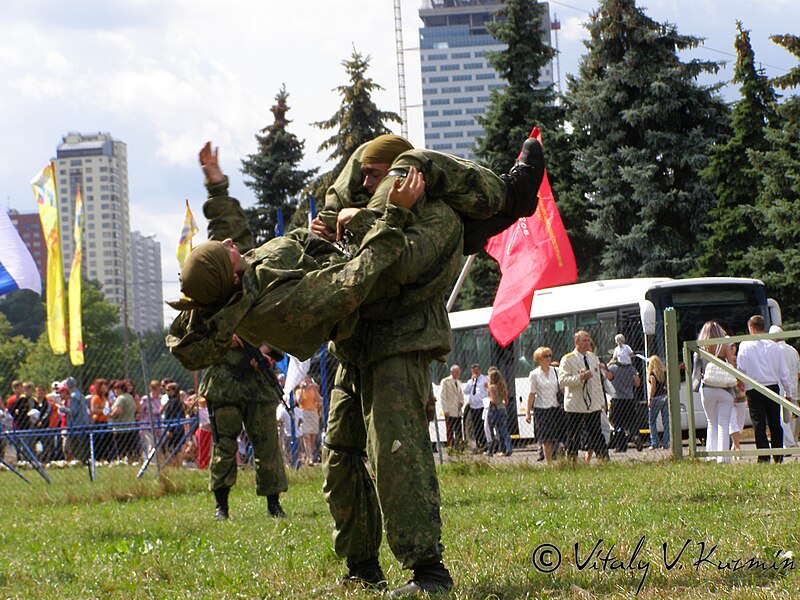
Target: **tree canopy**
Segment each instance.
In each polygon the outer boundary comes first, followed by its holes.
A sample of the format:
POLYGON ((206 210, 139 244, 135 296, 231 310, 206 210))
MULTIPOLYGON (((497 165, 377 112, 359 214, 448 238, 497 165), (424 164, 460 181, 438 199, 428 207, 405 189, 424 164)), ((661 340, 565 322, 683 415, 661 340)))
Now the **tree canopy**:
POLYGON ((588 22, 587 54, 582 58, 577 76, 568 77, 569 120, 574 128, 575 159, 572 165, 589 186, 584 190, 590 216, 588 232, 602 244, 600 252, 602 275, 607 277, 662 276, 684 276, 695 264, 696 246, 714 196, 698 174, 708 163, 708 151, 724 130, 726 109, 715 87, 701 86, 696 79, 703 73, 715 73, 719 65, 710 61, 681 61, 677 52, 695 47, 699 38, 679 34, 674 25, 657 23, 636 6, 634 0, 604 0, 588 22))
POLYGON ((731 114, 731 129, 728 139, 712 149, 710 163, 702 173, 715 195, 715 202, 710 211, 706 237, 698 263, 698 273, 705 275, 752 276, 748 249, 759 235, 754 218, 757 197, 761 184, 761 172, 752 161, 752 153, 765 151, 769 145, 766 134, 768 128, 778 126, 777 97, 767 77, 757 68, 748 30, 744 29, 741 22, 737 22, 735 45, 737 56, 733 81, 740 85, 740 99, 734 104, 731 114))
POLYGON ((316 178, 310 185, 310 193, 314 198, 323 199, 327 189, 344 167, 348 159, 359 146, 382 134, 391 133, 386 124, 388 122, 402 123, 397 113, 380 110, 372 99, 373 92, 384 89, 366 74, 371 60, 369 56, 364 57, 354 49, 350 59, 342 62, 349 79, 349 83, 335 88, 341 98, 341 105, 334 115, 327 120, 315 122, 313 125, 323 130, 332 130, 336 132, 320 144, 319 151, 330 151, 329 159, 335 161, 334 167, 316 178))
MULTIPOLYGON (((770 294, 777 298, 783 310, 784 320, 797 325, 800 321, 800 298, 796 292, 800 283, 800 96, 793 94, 778 106, 779 120, 767 130, 766 136, 769 147, 765 150, 752 153, 754 165, 762 174, 756 205, 753 215, 760 235, 754 239, 749 254, 754 276, 764 281, 770 294)), ((782 89, 792 89, 800 86, 800 64, 792 68, 789 73, 773 80, 774 84, 782 89)), ((772 40, 785 48, 800 61, 800 37, 791 35, 772 36, 772 40)))
POLYGON ((298 205, 301 193, 315 173, 316 169, 304 170, 297 168, 304 156, 304 143, 288 130, 288 126, 291 122, 286 115, 290 108, 287 103, 289 95, 283 85, 275 97, 276 102, 270 109, 274 117, 273 123, 265 127, 255 136, 258 143, 258 151, 242 160, 242 172, 245 177, 245 184, 253 190, 257 199, 257 205, 246 210, 250 227, 255 237, 256 244, 260 244, 274 237, 278 220, 278 211, 282 213, 284 222, 288 224, 291 220, 298 205))

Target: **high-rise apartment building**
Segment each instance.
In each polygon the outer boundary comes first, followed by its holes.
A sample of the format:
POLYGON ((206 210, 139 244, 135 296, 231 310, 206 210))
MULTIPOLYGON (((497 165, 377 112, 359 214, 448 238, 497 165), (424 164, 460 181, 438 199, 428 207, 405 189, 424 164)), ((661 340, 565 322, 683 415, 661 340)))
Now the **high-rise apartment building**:
MULTIPOLYGON (((471 159, 475 157, 472 148, 484 131, 476 118, 485 114, 491 90, 504 87, 505 83, 487 62, 485 56, 488 51, 502 50, 505 46, 490 35, 485 23, 494 21, 496 12, 504 5, 501 0, 424 0, 419 13, 424 25, 419 30, 425 141, 425 147, 471 159)), ((543 40, 550 45, 550 20, 548 3, 541 3, 544 8, 542 16, 543 40)), ((540 85, 544 86, 553 84, 552 67, 547 65, 540 74, 540 85)))
POLYGON ((131 259, 132 271, 133 309, 130 321, 131 327, 138 333, 163 328, 163 302, 161 256, 160 243, 155 240, 155 235, 144 235, 134 230, 131 234, 131 259))
POLYGON ((127 148, 125 143, 114 139, 107 133, 85 134, 70 132, 63 139, 57 150, 55 169, 58 197, 58 205, 65 279, 69 277, 74 246, 73 228, 76 192, 80 185, 84 209, 83 255, 84 259, 83 273, 85 278, 99 281, 106 301, 120 306, 120 322, 124 323, 127 312, 129 327, 133 324, 129 316, 136 313, 131 288, 132 275, 127 160, 127 148))
POLYGON ((47 249, 46 242, 44 238, 39 213, 20 213, 12 208, 8 213, 9 218, 15 227, 28 250, 32 255, 43 283, 46 281, 47 255, 47 249))

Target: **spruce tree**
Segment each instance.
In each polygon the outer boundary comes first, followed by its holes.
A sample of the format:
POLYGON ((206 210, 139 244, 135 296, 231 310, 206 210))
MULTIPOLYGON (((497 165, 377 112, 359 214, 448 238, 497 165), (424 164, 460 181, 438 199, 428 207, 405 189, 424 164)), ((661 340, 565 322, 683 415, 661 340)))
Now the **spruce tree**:
MULTIPOLYGON (((767 131, 768 150, 753 154, 754 166, 763 173, 760 189, 753 216, 760 235, 748 251, 753 275, 764 281, 770 294, 775 296, 781 305, 785 324, 790 323, 795 328, 800 322, 800 298, 797 291, 800 286, 800 96, 795 94, 786 99, 778 109, 781 120, 767 131)), ((782 89, 800 88, 800 64, 785 75, 773 80, 773 84, 782 89)), ((770 37, 800 60, 800 37, 792 35, 782 35, 770 37)))
POLYGON ((487 61, 507 84, 503 88, 491 90, 486 116, 478 119, 484 130, 483 136, 478 140, 475 151, 484 164, 500 173, 507 172, 513 164, 523 142, 528 136, 533 125, 539 126, 545 138, 559 126, 563 111, 556 107, 553 85, 540 86, 540 71, 550 64, 555 52, 542 38, 549 37, 549 31, 544 31, 542 17, 545 7, 535 0, 507 0, 504 5, 497 13, 497 20, 487 24, 487 28, 494 38, 507 46, 504 50, 486 53, 487 61))
POLYGON ((289 223, 298 205, 299 196, 317 170, 302 170, 297 168, 304 155, 304 143, 286 129, 291 122, 285 114, 289 111, 287 90, 283 85, 275 97, 276 103, 270 109, 274 116, 274 121, 255 136, 258 143, 258 152, 243 159, 241 170, 245 177, 245 184, 253 190, 257 199, 257 205, 246 210, 250 227, 254 234, 256 243, 260 244, 274 237, 278 211, 282 211, 285 223, 289 223))
MULTIPOLYGON (((509 171, 534 124, 541 129, 545 148, 546 162, 554 191, 558 189, 558 158, 569 160, 568 147, 559 141, 565 138, 559 134, 564 111, 556 105, 556 97, 552 85, 541 85, 540 72, 551 63, 556 52, 544 41, 550 34, 543 27, 544 4, 529 0, 508 0, 497 13, 497 20, 486 26, 495 39, 507 46, 503 50, 487 53, 486 60, 506 83, 503 88, 491 90, 486 116, 477 119, 485 132, 477 142, 475 152, 481 162, 499 174, 509 171)), ((477 255, 458 301, 458 308, 474 308, 492 304, 499 281, 500 273, 497 264, 482 250, 477 255)))
POLYGON ((764 152, 767 148, 766 129, 779 123, 776 111, 777 97, 767 77, 757 68, 748 30, 743 29, 742 22, 737 22, 738 33, 735 42, 737 57, 733 82, 740 84, 740 99, 735 103, 731 115, 731 132, 727 141, 713 149, 709 166, 702 173, 714 192, 715 203, 709 214, 708 235, 703 244, 703 252, 698 261, 698 271, 701 275, 750 277, 752 273, 748 249, 760 235, 753 219, 757 193, 761 186, 761 173, 751 160, 752 152, 764 152))
POLYGON ((715 88, 698 85, 697 78, 704 73, 716 73, 719 65, 710 61, 681 62, 677 52, 698 46, 698 38, 678 34, 675 25, 658 23, 646 16, 633 0, 604 0, 588 22, 590 38, 586 43, 588 52, 581 60, 577 77, 568 77, 568 119, 573 126, 576 157, 573 166, 589 185, 584 191, 590 216, 589 233, 603 244, 600 254, 602 274, 609 277, 662 276, 683 276, 694 266, 699 236, 714 196, 698 174, 708 164, 708 151, 723 129, 726 110, 715 88))
POLYGON ((312 196, 318 199, 323 199, 327 188, 331 185, 354 151, 362 144, 382 134, 391 133, 386 125, 387 121, 401 123, 401 119, 395 112, 380 111, 372 99, 373 92, 384 89, 366 75, 371 57, 364 57, 354 49, 350 59, 342 62, 349 78, 349 84, 335 87, 341 98, 341 106, 332 117, 327 120, 313 123, 317 127, 324 130, 335 130, 335 134, 323 141, 318 151, 330 151, 329 159, 335 161, 334 167, 316 178, 309 187, 312 196))

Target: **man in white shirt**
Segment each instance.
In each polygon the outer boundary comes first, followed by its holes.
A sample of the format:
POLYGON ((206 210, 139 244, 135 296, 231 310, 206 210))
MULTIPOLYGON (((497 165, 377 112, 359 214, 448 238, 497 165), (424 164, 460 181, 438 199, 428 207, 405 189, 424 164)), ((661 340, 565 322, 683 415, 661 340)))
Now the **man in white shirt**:
MULTIPOLYGON (((749 341, 741 342, 737 357, 737 363, 739 370, 777 394, 781 389, 791 391, 787 367, 780 348, 770 340, 749 341)), ((781 406, 757 391, 746 386, 749 410, 755 437, 756 447, 760 449, 783 448, 783 432, 781 424, 781 406), (770 434, 768 439, 766 431, 768 425, 770 434)), ((762 315, 755 315, 748 320, 748 328, 751 335, 765 334, 765 324, 762 315)), ((783 462, 783 455, 773 455, 774 462, 783 462)), ((769 462, 769 456, 758 456, 758 462, 769 462)), ((787 401, 791 401, 791 395, 784 395, 787 401)))
POLYGON ((487 377, 481 373, 481 368, 479 364, 475 363, 471 365, 471 377, 462 387, 464 394, 468 396, 468 411, 465 415, 467 426, 467 430, 475 444, 474 452, 477 453, 482 451, 486 445, 486 438, 483 417, 484 409, 488 404, 488 389, 489 381, 487 377))
MULTIPOLYGON (((789 383, 790 387, 788 391, 782 388, 780 393, 793 399, 795 404, 798 402, 798 381, 800 378, 800 355, 796 349, 788 344, 783 340, 775 340, 774 341, 781 350, 783 357, 788 369, 789 383)), ((798 445, 798 425, 800 421, 794 413, 784 408, 782 411, 782 425, 784 437, 784 448, 790 448, 798 445)), ((770 334, 783 332, 783 328, 777 325, 772 325, 769 330, 770 334)))
POLYGON ((464 396, 460 379, 461 371, 459 365, 453 364, 450 368, 450 375, 441 380, 440 387, 441 404, 445 417, 447 439, 447 443, 450 448, 461 449, 463 442, 463 431, 461 419, 461 413, 464 402, 464 396))

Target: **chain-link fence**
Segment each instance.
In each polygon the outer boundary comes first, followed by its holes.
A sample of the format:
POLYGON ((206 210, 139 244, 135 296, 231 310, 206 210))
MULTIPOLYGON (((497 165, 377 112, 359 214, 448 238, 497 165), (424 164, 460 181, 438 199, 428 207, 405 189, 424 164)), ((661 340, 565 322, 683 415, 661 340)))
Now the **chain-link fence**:
POLYGON ((169 461, 174 465, 188 460, 197 465, 198 447, 210 451, 210 441, 198 432, 197 408, 193 403, 192 395, 202 374, 187 371, 170 355, 161 339, 156 337, 144 342, 134 339, 125 348, 118 344, 96 344, 84 350, 84 365, 70 366, 65 356, 32 357, 21 352, 0 364, 0 382, 3 386, 3 432, 0 436, 0 456, 6 468, 30 467, 46 473, 47 468, 86 464, 94 476, 94 466, 120 461, 149 466, 157 450, 161 465, 169 461), (164 413, 169 397, 167 386, 174 389, 175 403, 169 415, 164 413))
MULTIPOLYGON (((617 328, 601 321, 572 324, 550 320, 534 323, 516 340, 505 349, 494 343, 487 326, 454 331, 453 348, 447 363, 434 364, 432 375, 437 402, 438 437, 449 445, 489 453, 506 450, 504 439, 507 429, 513 448, 532 446, 544 456, 545 451, 565 449, 569 440, 571 415, 564 412, 562 393, 555 383, 562 357, 575 348, 574 336, 576 329, 587 331, 591 338, 593 351, 602 363, 610 366, 595 372, 603 379, 602 398, 595 399, 595 405, 603 406, 600 423, 607 447, 620 451, 653 445, 662 447, 665 438, 659 436, 650 440, 645 345, 641 324, 617 328), (508 388, 509 403, 501 409, 503 420, 487 395, 488 389, 481 393, 477 384, 486 381, 473 378, 473 365, 478 365, 484 377, 493 366, 499 371, 508 388), (464 408, 460 415, 450 410, 446 415, 441 403, 442 381, 455 363, 460 367, 464 408), (531 398, 531 376, 539 383, 531 398), (546 450, 540 442, 548 442, 546 450)), ((668 431, 663 422, 667 416, 666 410, 656 414, 656 431, 668 431)), ((587 449, 591 444, 584 438, 579 445, 587 449)), ((433 439, 437 432, 431 427, 433 439)))
MULTIPOLYGON (((126 354, 117 346, 86 349, 84 365, 34 380, 28 363, 0 365, 7 404, 13 380, 33 383, 27 411, 37 409, 36 423, 14 423, 6 412, 5 432, 0 440, 6 464, 40 465, 45 470, 52 464, 102 464, 121 460, 151 467, 156 450, 161 464, 169 460, 173 466, 206 467, 211 443, 209 432, 198 423, 197 409, 191 396, 203 374, 186 371, 167 351, 161 339, 142 344, 135 340, 126 354), (107 422, 114 401, 105 399, 104 418, 77 427, 67 422, 67 416, 57 408, 59 391, 51 385, 74 377, 77 388, 86 395, 88 410, 96 393, 94 386, 100 380, 127 382, 121 391, 128 391, 136 402, 136 419, 107 422), (146 405, 151 381, 174 382, 182 401, 181 413, 172 416, 181 420, 165 421, 166 388, 156 390, 165 397, 152 408, 154 419, 151 425, 146 405)), ((453 349, 447 362, 434 362, 431 371, 437 418, 430 428, 431 441, 481 452, 508 451, 504 446, 506 430, 515 450, 527 447, 557 453, 569 440, 570 425, 560 393, 541 385, 531 400, 531 375, 545 354, 552 354, 552 367, 546 375, 551 378, 556 375, 560 358, 574 348, 574 328, 550 323, 546 332, 541 324, 534 324, 506 349, 495 344, 486 327, 454 332, 453 349), (470 396, 471 368, 476 363, 484 374, 496 366, 508 388, 508 405, 489 410, 490 402, 483 393, 478 403, 470 396), (461 365, 460 386, 463 410, 445 414, 441 399, 441 383, 454 363, 461 365)), ((635 327, 621 332, 601 322, 577 325, 590 333, 595 353, 603 363, 610 363, 618 385, 604 380, 602 426, 607 446, 621 451, 650 444, 643 332, 635 327), (626 338, 619 345, 614 339, 619 333, 626 338)), ((328 404, 338 361, 324 348, 303 367, 319 385, 323 397, 322 430, 326 427, 328 404)), ((298 422, 289 440, 290 428, 282 428, 287 463, 296 464, 319 459, 320 435, 310 457, 305 457, 298 422)), ((251 456, 244 436, 240 456, 245 464, 251 456)), ((657 431, 666 431, 662 416, 657 417, 657 431)), ((590 447, 589 440, 583 439, 582 447, 590 447)), ((292 404, 292 394, 286 394, 287 401, 292 404)), ((69 393, 61 403, 69 403, 69 393)))

